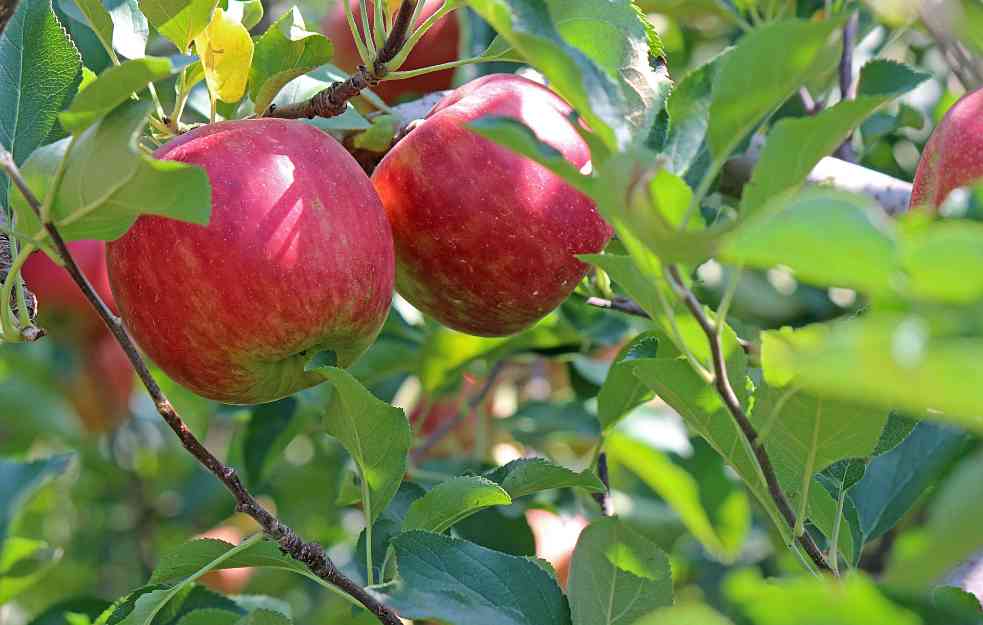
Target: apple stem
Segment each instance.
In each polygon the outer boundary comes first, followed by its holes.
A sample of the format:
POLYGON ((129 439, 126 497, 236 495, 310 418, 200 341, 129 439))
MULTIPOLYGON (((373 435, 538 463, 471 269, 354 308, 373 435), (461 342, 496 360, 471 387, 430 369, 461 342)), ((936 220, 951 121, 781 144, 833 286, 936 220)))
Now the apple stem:
POLYGON ((764 478, 771 498, 789 527, 794 530, 794 537, 820 570, 835 574, 823 553, 808 532, 801 531, 803 519, 797 516, 780 484, 770 458, 755 428, 743 407, 729 380, 721 338, 715 322, 710 320, 701 304, 691 289, 687 287, 677 266, 671 264, 666 271, 668 282, 677 296, 690 312, 706 336, 710 349, 714 375, 713 383, 717 393, 732 416, 753 451, 764 478))
MULTIPOLYGON (((367 46, 375 56, 370 68, 368 64, 360 65, 355 73, 344 81, 338 82, 319 92, 306 101, 280 107, 271 106, 264 116, 270 117, 294 119, 320 117, 327 118, 339 116, 347 110, 348 101, 357 96, 364 90, 377 86, 388 72, 387 64, 399 54, 407 40, 407 34, 412 24, 412 19, 421 0, 403 0, 393 22, 392 28, 381 47, 376 51, 371 41, 372 36, 366 26, 366 40, 367 46)), ((363 9, 362 17, 367 23, 367 16, 363 9)))
MULTIPOLYGON (((262 527, 265 534, 277 542, 283 551, 304 564, 316 575, 355 599, 374 615, 384 625, 403 625, 398 615, 367 590, 342 573, 330 559, 321 544, 305 541, 291 528, 282 522, 259 503, 242 482, 235 469, 224 464, 199 441, 187 426, 158 384, 120 320, 108 307, 79 268, 57 228, 51 222, 43 222, 46 232, 70 276, 102 319, 123 350, 154 403, 157 411, 178 437, 183 447, 204 467, 217 477, 236 499, 236 510, 250 516, 262 527)), ((0 169, 6 172, 40 220, 41 203, 28 186, 9 152, 0 145, 0 169)))

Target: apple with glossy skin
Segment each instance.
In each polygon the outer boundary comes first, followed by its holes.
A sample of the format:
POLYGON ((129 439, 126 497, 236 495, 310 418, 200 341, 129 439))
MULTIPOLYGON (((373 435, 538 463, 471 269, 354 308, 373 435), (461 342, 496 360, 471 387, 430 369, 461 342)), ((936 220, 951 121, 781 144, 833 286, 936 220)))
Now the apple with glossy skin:
POLYGON ((424 121, 393 148, 375 170, 372 178, 392 225, 397 257, 397 289, 408 302, 450 328, 480 336, 506 336, 527 328, 562 304, 589 270, 575 255, 602 252, 613 232, 600 216, 591 200, 544 167, 470 131, 466 124, 487 116, 505 116, 521 121, 579 169, 590 163, 589 148, 569 121, 570 107, 549 89, 522 77, 504 74, 486 76, 461 87, 439 103, 424 121))
MULTIPOLYGON (((100 318, 67 271, 49 258, 44 252, 37 251, 30 255, 22 268, 22 275, 29 289, 38 297, 40 318, 43 325, 53 324, 63 327, 71 327, 83 337, 98 333, 104 329, 100 318)), ((115 310, 115 305, 109 283, 106 262, 106 245, 103 241, 84 240, 67 243, 68 248, 80 270, 88 279, 102 300, 115 310)))
MULTIPOLYGON (((421 39, 401 67, 399 71, 414 70, 455 61, 459 59, 460 28, 457 16, 453 13, 440 19, 421 39)), ((323 29, 334 45, 333 63, 348 72, 354 72, 362 62, 359 55, 346 18, 343 0, 338 0, 323 22, 323 29)), ((419 95, 450 88, 453 80, 454 69, 435 72, 407 79, 382 82, 371 90, 389 103, 393 103, 408 95, 415 94, 419 95)), ((445 0, 420 0, 425 3, 416 27, 436 12, 443 4, 445 0)), ((363 33, 359 0, 350 0, 353 13, 359 32, 363 33)), ((368 16, 371 24, 374 17, 374 3, 370 0, 368 16)))
POLYGON ((204 397, 231 404, 257 404, 275 400, 324 381, 304 368, 319 352, 334 352, 338 366, 348 366, 375 340, 391 304, 394 271, 393 240, 381 204, 367 176, 337 141, 310 125, 295 120, 261 119, 222 122, 194 129, 159 148, 155 157, 201 165, 212 184, 212 215, 207 227, 154 216, 142 216, 124 236, 108 245, 108 265, 111 285, 124 321, 140 347, 173 379, 204 397))
POLYGON ((942 206, 952 191, 958 188, 983 180, 983 88, 965 96, 952 106, 938 125, 924 148, 915 176, 911 201, 911 208, 926 206, 935 212, 942 206))

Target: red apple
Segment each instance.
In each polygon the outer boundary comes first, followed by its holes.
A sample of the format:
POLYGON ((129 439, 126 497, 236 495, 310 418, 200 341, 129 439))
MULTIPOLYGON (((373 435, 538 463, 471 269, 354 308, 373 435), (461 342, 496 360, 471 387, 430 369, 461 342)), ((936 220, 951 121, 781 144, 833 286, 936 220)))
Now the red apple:
POLYGON ((387 315, 391 300, 394 275, 393 242, 383 209, 367 176, 338 142, 316 128, 296 120, 260 119, 223 122, 198 128, 159 148, 156 157, 201 165, 212 183, 212 215, 208 227, 152 216, 142 216, 128 233, 107 247, 110 281, 124 321, 141 348, 172 378, 202 396, 227 403, 248 404, 270 402, 322 381, 304 368, 318 352, 333 351, 340 366, 348 366, 374 341, 387 315))
POLYGON ((101 332, 90 340, 82 349, 82 358, 79 370, 67 389, 67 395, 79 416, 86 431, 93 433, 111 431, 130 416, 130 399, 135 383, 134 371, 125 353, 107 329, 102 328, 101 332))
MULTIPOLYGON (((38 298, 42 324, 50 325, 70 326, 84 336, 103 330, 102 321, 66 270, 51 260, 45 253, 38 251, 29 256, 22 269, 22 274, 28 287, 38 298)), ((101 241, 77 241, 68 243, 68 248, 81 271, 89 280, 101 298, 115 310, 115 306, 109 284, 106 263, 106 244, 101 241)))
POLYGON ((926 206, 935 210, 941 207, 952 191, 983 179, 983 88, 965 96, 950 108, 926 144, 916 172, 911 201, 912 208, 926 206))
MULTIPOLYGON (((253 574, 253 568, 248 567, 215 570, 211 571, 203 576, 200 580, 201 584, 211 589, 224 594, 239 594, 245 590, 253 574)), ((217 539, 236 546, 240 544, 243 537, 241 532, 235 527, 231 525, 221 525, 201 535, 200 538, 217 539)))
POLYGON ((397 289, 411 304, 451 328, 481 336, 503 336, 522 331, 549 313, 566 299, 589 270, 575 255, 601 252, 613 233, 597 212, 592 201, 544 167, 472 132, 466 124, 486 116, 506 116, 522 122, 579 169, 590 161, 589 148, 569 121, 570 107, 546 87, 515 75, 492 75, 478 79, 452 93, 435 107, 426 120, 397 144, 374 171, 373 180, 393 228, 397 259, 397 289))
MULTIPOLYGON (((418 43, 401 67, 400 71, 417 69, 456 61, 459 57, 460 28, 457 15, 451 14, 439 20, 418 43)), ((346 18, 343 0, 338 0, 323 22, 324 33, 335 43, 333 63, 348 72, 354 72, 362 62, 359 55, 346 18)), ((443 70, 408 79, 382 82, 372 90, 387 102, 392 103, 409 94, 423 94, 450 88, 455 70, 443 70)), ((417 26, 433 14, 444 4, 444 0, 422 0, 424 4, 417 26)), ((359 0, 350 0, 359 33, 363 33, 359 0)), ((374 19, 374 2, 369 1, 369 19, 374 19)))
POLYGON ((578 515, 570 517, 561 516, 545 510, 537 509, 531 509, 526 512, 526 518, 534 535, 536 546, 536 556, 550 562, 556 572, 558 581, 562 588, 566 588, 573 552, 580 535, 589 523, 583 515, 578 515))

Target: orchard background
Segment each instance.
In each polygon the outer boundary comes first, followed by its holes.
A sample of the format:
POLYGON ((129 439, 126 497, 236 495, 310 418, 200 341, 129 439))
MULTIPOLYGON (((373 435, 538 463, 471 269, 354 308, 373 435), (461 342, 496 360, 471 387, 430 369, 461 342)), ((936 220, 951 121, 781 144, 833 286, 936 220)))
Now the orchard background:
POLYGON ((152 625, 444 623, 455 625, 966 625, 982 622, 983 478, 983 226, 983 91, 983 68, 983 7, 978 0, 353 0, 352 4, 195 0, 0 0, 0 200, 5 216, 0 256, 0 619, 1 625, 152 625))

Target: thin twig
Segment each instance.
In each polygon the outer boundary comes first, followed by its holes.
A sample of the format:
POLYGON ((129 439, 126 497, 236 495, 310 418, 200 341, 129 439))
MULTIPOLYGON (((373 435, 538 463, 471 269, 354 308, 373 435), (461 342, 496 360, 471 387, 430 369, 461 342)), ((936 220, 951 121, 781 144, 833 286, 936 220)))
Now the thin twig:
MULTIPOLYGON (((843 50, 839 65, 839 84, 841 100, 846 101, 855 98, 855 89, 853 65, 854 51, 857 41, 859 26, 859 12, 855 11, 850 17, 843 29, 843 50)), ((857 162, 857 155, 852 144, 853 133, 850 133, 835 153, 836 157, 851 163, 857 162)))
MULTIPOLYGON (((719 395, 753 449, 765 479, 770 495, 791 530, 797 527, 796 516, 780 484, 770 459, 756 431, 733 388, 727 374, 727 366, 719 334, 713 322, 709 319, 700 303, 694 294, 685 284, 677 266, 673 265, 668 268, 669 282, 679 297, 697 321, 706 336, 710 346, 714 375, 714 385, 719 395)), ((823 571, 833 572, 824 555, 810 535, 805 531, 795 537, 815 564, 823 571)))
MULTIPOLYGON (((586 304, 594 307, 617 311, 625 314, 642 318, 651 319, 651 316, 636 302, 630 298, 622 296, 617 296, 610 300, 597 297, 591 297, 586 300, 586 304)), ((737 338, 744 352, 751 356, 757 355, 760 349, 755 343, 741 338, 737 338)))
POLYGON ((432 433, 416 448, 411 453, 411 460, 414 465, 419 463, 427 454, 431 450, 453 430, 484 401, 496 382, 498 377, 505 365, 505 361, 498 361, 493 366, 481 388, 452 419, 444 423, 432 433))
MULTIPOLYGON (((112 333, 124 351, 152 399, 159 414, 178 437, 184 448, 221 481, 235 498, 237 511, 247 514, 259 523, 265 534, 277 542, 284 552, 307 566, 317 576, 340 589, 355 599, 371 612, 385 625, 401 625, 401 621, 395 612, 383 604, 372 594, 342 573, 329 558, 321 544, 306 542, 259 503, 246 488, 233 468, 225 465, 197 439, 174 408, 150 372, 145 362, 121 322, 101 299, 74 260, 58 230, 53 224, 47 222, 44 226, 67 271, 112 333)), ((40 217, 41 202, 26 185, 20 172, 6 151, 0 147, 0 164, 21 191, 28 203, 40 217)))
POLYGON ((383 46, 378 52, 371 67, 360 65, 355 73, 345 81, 337 82, 316 94, 306 101, 279 107, 272 106, 266 114, 267 117, 294 119, 321 117, 328 118, 341 115, 346 111, 348 101, 357 96, 364 90, 377 86, 389 71, 387 64, 395 58, 405 43, 417 2, 424 0, 403 0, 394 22, 393 27, 383 46))

